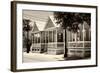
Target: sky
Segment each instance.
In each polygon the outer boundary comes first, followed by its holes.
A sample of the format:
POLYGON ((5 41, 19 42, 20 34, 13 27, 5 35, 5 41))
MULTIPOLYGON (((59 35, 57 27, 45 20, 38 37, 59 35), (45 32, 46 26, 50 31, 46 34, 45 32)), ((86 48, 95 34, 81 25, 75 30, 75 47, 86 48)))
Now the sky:
POLYGON ((44 28, 49 16, 52 16, 53 14, 53 12, 41 11, 27 10, 23 10, 22 14, 23 16, 24 17, 22 18, 29 19, 31 20, 31 24, 33 27, 34 23, 35 21, 36 23, 36 24, 41 31, 43 28, 44 28))

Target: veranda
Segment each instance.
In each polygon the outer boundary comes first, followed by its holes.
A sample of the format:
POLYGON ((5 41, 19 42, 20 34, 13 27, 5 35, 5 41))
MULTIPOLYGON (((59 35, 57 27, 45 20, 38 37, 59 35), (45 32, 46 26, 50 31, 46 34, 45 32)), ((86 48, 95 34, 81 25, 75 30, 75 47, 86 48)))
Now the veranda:
MULTIPOLYGON (((65 33, 63 29, 60 29, 60 27, 50 26, 50 24, 53 25, 53 22, 49 20, 50 21, 46 24, 46 28, 44 30, 40 31, 39 30, 37 31, 33 31, 32 34, 32 41, 31 52, 36 53, 40 53, 55 54, 64 54, 64 49, 65 41, 67 41, 67 45, 66 43, 68 50, 68 56, 74 56, 72 55, 76 56, 80 56, 82 57, 86 56, 90 56, 91 52, 91 33, 90 26, 89 26, 85 23, 79 25, 79 27, 80 29, 75 33, 71 31, 68 31, 66 28, 67 32, 67 40, 65 40, 65 33)), ((36 26, 35 29, 37 28, 36 26)))

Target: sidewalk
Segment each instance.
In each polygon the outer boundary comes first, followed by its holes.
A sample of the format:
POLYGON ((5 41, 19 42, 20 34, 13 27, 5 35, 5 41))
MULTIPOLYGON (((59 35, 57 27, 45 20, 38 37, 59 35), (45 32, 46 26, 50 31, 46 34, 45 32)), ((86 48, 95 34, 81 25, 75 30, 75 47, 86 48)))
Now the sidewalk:
POLYGON ((40 61, 38 62, 43 61, 59 61, 64 60, 63 55, 64 54, 58 55, 53 55, 42 53, 43 54, 39 53, 28 53, 24 52, 23 55, 24 62, 32 62, 30 61, 35 62, 36 62, 40 61))
POLYGON ((75 56, 69 57, 64 58, 64 54, 58 55, 54 55, 43 53, 28 53, 24 52, 23 55, 23 62, 42 62, 55 61, 63 61, 76 60, 88 59, 90 58, 83 58, 75 56))

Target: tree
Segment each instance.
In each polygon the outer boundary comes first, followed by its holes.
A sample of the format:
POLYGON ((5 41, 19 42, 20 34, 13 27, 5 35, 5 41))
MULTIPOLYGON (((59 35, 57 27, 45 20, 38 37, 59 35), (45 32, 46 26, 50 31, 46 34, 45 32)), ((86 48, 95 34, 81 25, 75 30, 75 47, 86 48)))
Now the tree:
POLYGON ((26 46, 27 50, 27 54, 28 52, 29 54, 30 48, 31 43, 29 37, 29 32, 31 29, 30 24, 29 26, 30 20, 26 19, 23 19, 23 36, 26 37, 25 40, 25 42, 24 42, 26 46), (27 32, 27 35, 25 35, 25 32, 27 32))
POLYGON ((90 18, 91 14, 87 13, 79 13, 65 12, 54 12, 54 17, 55 19, 57 24, 61 24, 60 25, 62 28, 63 29, 65 30, 65 46, 64 57, 65 57, 69 56, 67 54, 68 52, 67 43, 66 39, 67 41, 66 36, 67 36, 66 29, 70 31, 77 32, 78 28, 79 29, 78 25, 80 24, 78 23, 83 23, 85 20, 90 26, 90 18))

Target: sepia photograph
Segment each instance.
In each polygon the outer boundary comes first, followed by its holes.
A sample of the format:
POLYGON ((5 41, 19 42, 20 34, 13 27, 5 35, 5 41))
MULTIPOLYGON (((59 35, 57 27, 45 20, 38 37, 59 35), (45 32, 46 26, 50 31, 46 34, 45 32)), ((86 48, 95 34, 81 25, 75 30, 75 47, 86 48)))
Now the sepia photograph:
POLYGON ((73 68, 92 67, 96 67, 97 65, 97 6, 80 5, 64 4, 50 3, 32 2, 28 2, 12 1, 11 6, 11 70, 15 72, 18 71, 28 71, 43 70, 60 69, 73 68))
POLYGON ((23 63, 26 62, 37 62, 54 61, 62 61, 75 60, 86 59, 90 59, 91 57, 91 13, 84 13, 66 12, 58 12, 40 11, 28 10, 24 10, 22 11, 23 21, 23 63))

